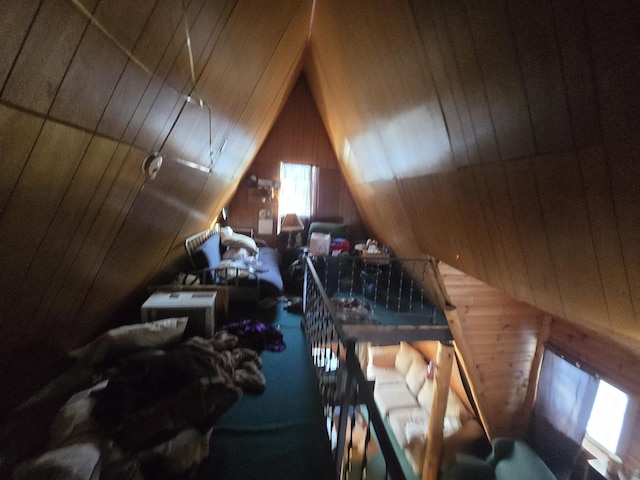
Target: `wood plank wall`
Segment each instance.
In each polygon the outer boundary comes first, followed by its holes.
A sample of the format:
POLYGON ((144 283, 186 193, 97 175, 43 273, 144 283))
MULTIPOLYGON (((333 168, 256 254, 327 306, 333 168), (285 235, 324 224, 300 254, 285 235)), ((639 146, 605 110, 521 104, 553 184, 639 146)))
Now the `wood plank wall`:
POLYGON ((263 202, 251 195, 249 176, 280 181, 280 162, 314 165, 319 168, 318 195, 314 219, 337 220, 345 223, 348 227, 349 237, 354 240, 366 239, 366 232, 346 183, 342 175, 334 152, 313 99, 305 76, 303 75, 298 80, 273 127, 246 173, 229 205, 230 215, 229 224, 233 226, 254 228, 255 234, 273 246, 277 246, 276 231, 276 223, 279 215, 277 197, 263 202), (258 214, 261 208, 272 209, 274 218, 273 231, 272 235, 258 235, 258 214))
POLYGON ((446 313, 458 350, 462 355, 477 406, 489 438, 500 436, 521 437, 526 430, 529 418, 528 392, 531 386, 531 374, 539 337, 543 322, 544 313, 526 303, 515 301, 503 292, 452 267, 441 262, 439 268, 443 283, 454 310, 448 309, 446 313))
POLYGON ((170 0, 123 2, 118 0, 40 1, 7 0, 0 3, 0 144, 3 172, 0 176, 0 328, 0 401, 4 412, 51 375, 66 351, 82 344, 110 326, 136 320, 150 285, 166 282, 184 266, 183 240, 189 235, 209 226, 231 194, 270 128, 299 75, 309 30, 311 3, 303 0, 285 0, 273 5, 238 0, 177 2, 170 0), (142 159, 148 152, 161 149, 166 161, 153 182, 141 172, 142 159), (177 158, 212 168, 210 174, 179 164, 177 158), (193 74, 186 44, 185 21, 188 26, 193 55, 193 74), (207 107, 185 102, 188 94, 204 101, 207 107))
POLYGON ((355 0, 346 5, 330 0, 317 4, 308 66, 309 82, 359 209, 374 235, 394 246, 400 256, 432 255, 525 303, 614 337, 640 352, 640 281, 638 277, 640 217, 640 92, 634 85, 640 84, 640 18, 635 2, 563 1, 422 1, 377 3, 355 0))
MULTIPOLYGON (((439 270, 450 301, 455 308, 455 316, 447 311, 455 341, 463 355, 475 398, 487 431, 491 438, 498 436, 521 436, 526 430, 534 397, 530 395, 537 368, 536 346, 542 341, 554 347, 590 371, 597 373, 608 382, 636 397, 640 398, 640 379, 637 372, 640 368, 640 360, 634 351, 589 329, 559 318, 551 318, 545 313, 524 303, 515 301, 502 292, 444 263, 439 263, 439 270), (548 331, 541 329, 546 318, 550 319, 548 331)), ((637 428, 632 428, 629 451, 619 453, 628 472, 640 467, 640 434, 637 428)), ((640 412, 637 413, 633 423, 640 424, 640 412)))

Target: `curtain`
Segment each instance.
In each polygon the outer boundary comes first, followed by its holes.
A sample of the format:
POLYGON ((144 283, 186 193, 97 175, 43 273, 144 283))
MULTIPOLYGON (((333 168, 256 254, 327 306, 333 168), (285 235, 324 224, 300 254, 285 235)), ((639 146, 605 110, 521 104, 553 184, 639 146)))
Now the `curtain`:
POLYGON ((581 450, 581 446, 598 388, 598 379, 592 375, 565 360, 548 349, 543 358, 534 410, 526 438, 528 442, 553 472, 559 480, 569 479, 581 450))

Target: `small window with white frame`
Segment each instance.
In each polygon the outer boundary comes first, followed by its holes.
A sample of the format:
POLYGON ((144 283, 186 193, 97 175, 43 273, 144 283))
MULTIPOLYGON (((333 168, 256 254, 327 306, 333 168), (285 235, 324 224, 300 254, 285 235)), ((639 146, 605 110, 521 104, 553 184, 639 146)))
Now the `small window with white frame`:
POLYGON ((317 167, 311 165, 287 163, 282 162, 280 165, 280 189, 278 203, 279 216, 278 229, 282 219, 287 213, 294 213, 303 218, 308 218, 314 214, 317 194, 317 167))
POLYGON ((633 421, 638 411, 638 399, 600 378, 594 403, 587 426, 587 431, 582 445, 590 454, 605 461, 613 455, 622 455, 627 451, 633 428, 633 421))

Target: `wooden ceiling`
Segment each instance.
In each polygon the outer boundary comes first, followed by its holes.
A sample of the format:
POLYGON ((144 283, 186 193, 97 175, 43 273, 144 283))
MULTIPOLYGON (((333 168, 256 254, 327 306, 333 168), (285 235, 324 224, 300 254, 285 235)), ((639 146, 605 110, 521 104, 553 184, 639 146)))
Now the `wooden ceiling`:
POLYGON ((640 17, 637 3, 584 1, 471 1, 345 2, 326 0, 316 5, 306 72, 329 134, 363 216, 375 235, 394 246, 401 255, 429 254, 539 309, 613 336, 637 348, 640 343, 640 201, 637 187, 640 177, 640 94, 635 86, 640 78, 640 17))
POLYGON ((6 367, 39 344, 64 352, 132 311, 149 284, 170 276, 181 256, 183 238, 210 223, 235 192, 301 73, 305 74, 349 188, 368 229, 402 256, 431 255, 519 300, 554 315, 588 327, 639 350, 640 344, 640 133, 640 16, 637 2, 582 0, 491 1, 379 0, 195 0, 180 2, 169 0, 4 0, 0 6, 0 146, 2 169, 0 180, 0 282, 2 364, 6 367), (156 180, 150 181, 140 170, 145 154, 160 150, 166 158, 156 180), (187 167, 177 159, 200 165, 211 173, 187 167))

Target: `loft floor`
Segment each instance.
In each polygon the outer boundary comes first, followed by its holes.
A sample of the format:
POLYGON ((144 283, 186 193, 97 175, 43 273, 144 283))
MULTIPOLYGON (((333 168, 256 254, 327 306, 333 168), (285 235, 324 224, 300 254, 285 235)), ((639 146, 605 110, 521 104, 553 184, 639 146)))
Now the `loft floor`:
POLYGON ((262 370, 266 379, 266 391, 260 395, 245 395, 216 422, 211 439, 211 453, 201 466, 196 478, 200 480, 272 479, 299 478, 322 480, 336 478, 314 368, 305 337, 300 325, 301 316, 287 312, 282 301, 270 309, 256 312, 256 318, 279 329, 283 336, 287 348, 281 352, 263 351, 260 356, 263 362, 262 370))

